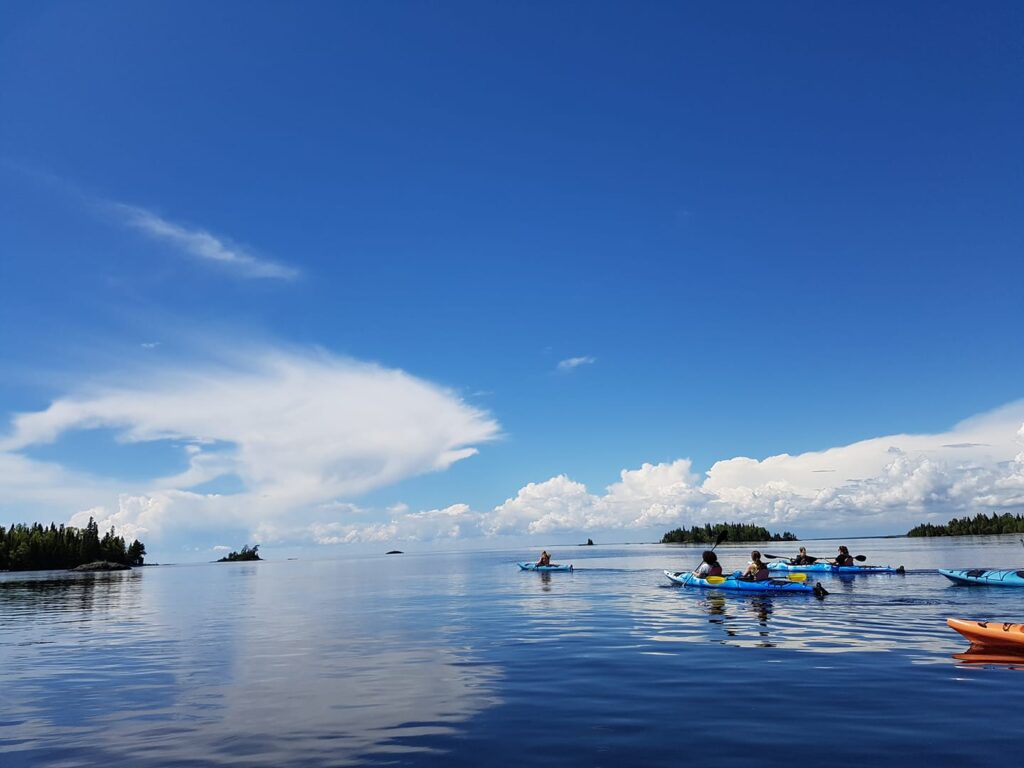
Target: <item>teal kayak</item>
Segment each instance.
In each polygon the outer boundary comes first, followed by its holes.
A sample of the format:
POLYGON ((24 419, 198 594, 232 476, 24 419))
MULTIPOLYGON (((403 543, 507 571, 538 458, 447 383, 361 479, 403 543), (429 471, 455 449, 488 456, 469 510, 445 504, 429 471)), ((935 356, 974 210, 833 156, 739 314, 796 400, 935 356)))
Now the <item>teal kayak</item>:
POLYGON ((540 566, 535 563, 521 562, 517 564, 520 569, 524 571, 551 572, 572 572, 574 567, 570 564, 555 564, 544 566, 540 566))
POLYGON ((827 563, 817 563, 801 565, 795 565, 782 561, 775 561, 768 564, 768 569, 789 572, 819 572, 837 574, 884 574, 905 573, 904 567, 882 566, 838 566, 827 563))
POLYGON ((1024 587, 1024 570, 1000 569, 977 569, 957 570, 939 569, 939 573, 957 584, 1015 587, 1024 587))
POLYGON ((721 583, 710 583, 705 579, 696 577, 688 572, 673 572, 665 570, 664 574, 672 582, 678 585, 756 593, 811 593, 821 596, 828 594, 820 584, 811 585, 805 582, 797 582, 784 579, 771 579, 759 581, 750 581, 739 579, 735 575, 726 577, 721 583))

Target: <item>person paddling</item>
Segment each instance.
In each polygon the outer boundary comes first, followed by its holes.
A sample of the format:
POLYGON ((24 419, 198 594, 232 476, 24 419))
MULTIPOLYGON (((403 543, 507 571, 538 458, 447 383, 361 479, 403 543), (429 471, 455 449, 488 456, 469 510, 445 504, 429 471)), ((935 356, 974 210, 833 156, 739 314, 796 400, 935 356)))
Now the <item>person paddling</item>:
POLYGON ((754 550, 751 554, 751 561, 748 565, 746 572, 739 578, 746 581, 763 581, 770 578, 770 573, 766 564, 762 561, 760 551, 754 550))
POLYGON ((537 560, 536 566, 551 566, 551 558, 550 554, 543 550, 538 561, 537 560))
POLYGON ((852 566, 855 564, 854 559, 850 554, 848 548, 841 544, 838 548, 838 553, 835 559, 832 561, 835 566, 852 566))
POLYGON ((706 578, 710 576, 722 576, 723 570, 715 553, 710 550, 705 550, 702 555, 702 563, 692 572, 695 577, 700 578, 706 578))
POLYGON ((817 560, 807 555, 806 547, 800 546, 798 555, 790 560, 790 565, 812 565, 817 560))

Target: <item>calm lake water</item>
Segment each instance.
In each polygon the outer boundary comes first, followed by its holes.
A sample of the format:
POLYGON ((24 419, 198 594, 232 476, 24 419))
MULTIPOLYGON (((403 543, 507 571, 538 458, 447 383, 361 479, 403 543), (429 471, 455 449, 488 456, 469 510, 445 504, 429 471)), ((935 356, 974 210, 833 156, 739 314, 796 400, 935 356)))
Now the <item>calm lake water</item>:
MULTIPOLYGON (((575 573, 519 573, 513 561, 536 557, 533 551, 385 556, 340 560, 166 566, 90 576, 59 573, 0 574, 0 766, 276 766, 412 765, 711 766, 767 762, 874 764, 884 757, 906 765, 967 766, 1020 761, 1023 745, 1024 665, 956 658, 969 644, 944 625, 946 616, 1024 622, 1024 590, 955 586, 933 571, 938 567, 1023 567, 1024 549, 1016 536, 935 540, 885 539, 848 540, 853 553, 909 569, 905 576, 822 577, 831 594, 823 600, 797 594, 760 598, 670 586, 661 571, 694 566, 701 548, 654 545, 571 547, 553 550, 556 561, 575 563, 575 573)), ((751 545, 718 547, 724 565, 742 567, 751 545)), ((812 554, 832 555, 837 541, 804 542, 812 554)), ((796 546, 772 544, 761 551, 786 554, 796 546)))

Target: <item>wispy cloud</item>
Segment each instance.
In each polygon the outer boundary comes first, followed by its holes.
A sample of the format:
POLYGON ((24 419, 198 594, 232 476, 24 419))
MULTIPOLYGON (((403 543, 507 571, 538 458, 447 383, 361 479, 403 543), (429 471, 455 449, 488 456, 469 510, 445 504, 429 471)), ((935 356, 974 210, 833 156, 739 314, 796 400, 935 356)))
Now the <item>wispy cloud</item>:
POLYGON ((587 355, 585 356, 573 357, 561 360, 557 365, 557 370, 561 372, 569 372, 581 366, 594 364, 597 361, 595 357, 587 355))
POLYGON ((116 215, 123 224, 140 231, 152 238, 169 244, 195 258, 222 266, 240 277, 280 279, 290 280, 299 277, 301 273, 298 269, 254 255, 245 248, 226 239, 199 228, 189 228, 170 221, 144 208, 123 203, 110 202, 105 205, 116 215))
POLYGON ((248 248, 202 228, 186 226, 169 220, 144 207, 117 201, 87 189, 76 182, 55 174, 11 161, 0 157, 0 166, 14 170, 53 190, 72 197, 101 217, 112 218, 119 224, 139 231, 151 238, 165 243, 192 257, 211 264, 216 264, 239 278, 294 280, 302 275, 299 269, 255 254, 248 248))
POLYGON ((110 384, 80 384, 43 410, 16 415, 6 436, 0 434, 0 496, 13 506, 86 511, 71 519, 84 522, 89 515, 130 535, 201 529, 212 531, 243 527, 252 530, 265 523, 354 516, 347 504, 328 510, 324 506, 415 476, 441 470, 476 453, 478 446, 497 437, 499 426, 485 411, 468 405, 453 392, 399 371, 326 354, 268 347, 222 353, 217 361, 166 361, 153 368, 120 370, 110 384), (176 475, 124 482, 112 477, 78 475, 67 467, 30 458, 31 447, 55 442, 70 431, 109 428, 123 445, 167 440, 180 447, 187 467, 176 475), (235 477, 242 490, 236 493, 212 493, 202 490, 205 485, 224 477, 235 477))

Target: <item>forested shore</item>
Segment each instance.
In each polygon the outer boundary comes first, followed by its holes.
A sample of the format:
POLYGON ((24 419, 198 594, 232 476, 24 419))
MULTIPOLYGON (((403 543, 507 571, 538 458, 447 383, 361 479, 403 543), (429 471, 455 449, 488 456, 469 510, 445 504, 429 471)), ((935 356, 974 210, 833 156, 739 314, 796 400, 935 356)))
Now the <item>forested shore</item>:
POLYGON ((781 534, 771 533, 765 528, 751 524, 720 523, 701 526, 694 526, 687 530, 680 528, 667 532, 662 538, 661 543, 714 543, 724 530, 728 541, 736 542, 741 541, 794 541, 798 540, 795 535, 787 531, 781 534))
POLYGON ((100 537, 98 526, 91 517, 86 527, 80 528, 52 523, 47 527, 40 523, 11 525, 8 529, 0 524, 0 570, 22 571, 29 570, 68 569, 99 561, 103 561, 128 566, 139 566, 144 565, 145 545, 137 539, 127 546, 124 538, 118 535, 113 526, 100 537))
POLYGON ((938 525, 927 523, 916 526, 906 533, 908 537, 923 537, 1006 534, 1024 533, 1024 517, 1019 514, 1006 513, 1001 515, 994 513, 990 516, 980 513, 974 517, 953 518, 946 525, 938 525))

